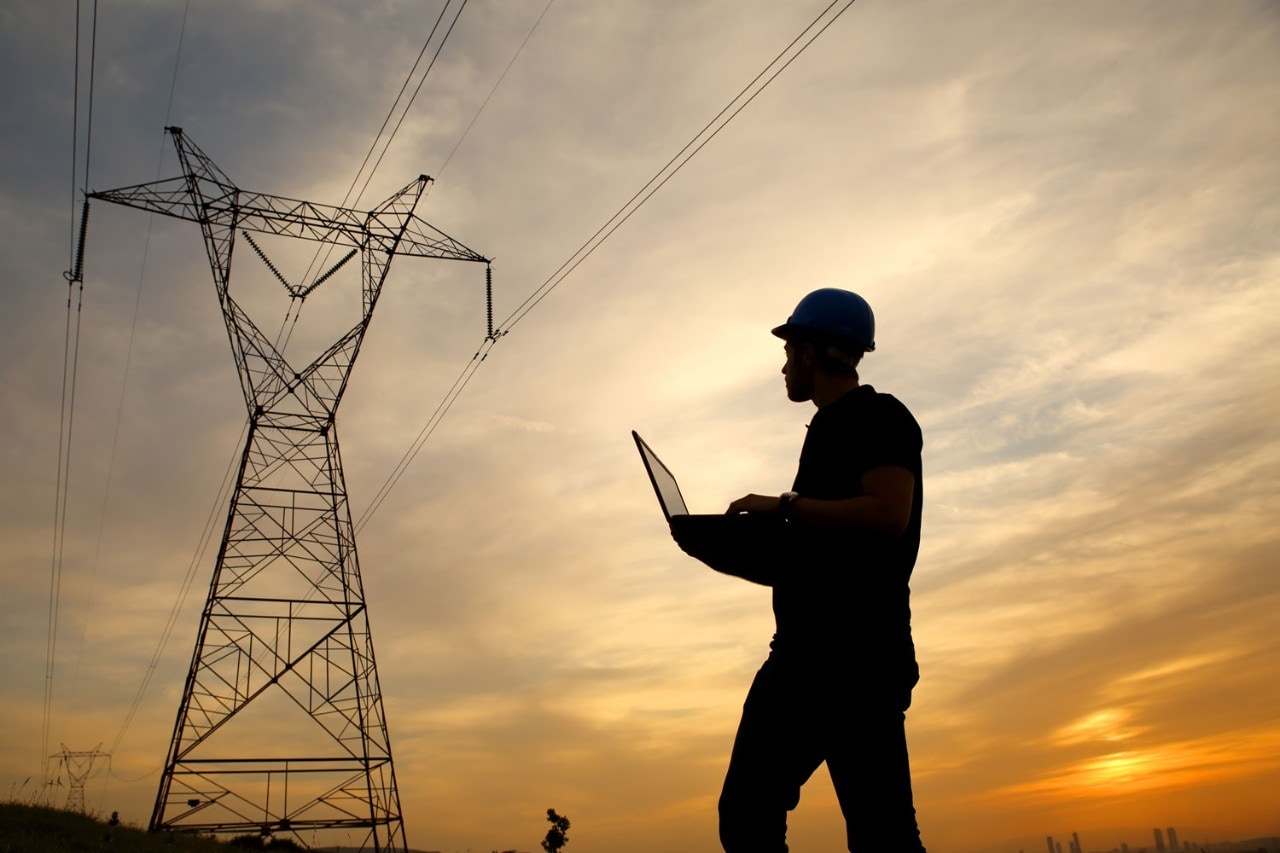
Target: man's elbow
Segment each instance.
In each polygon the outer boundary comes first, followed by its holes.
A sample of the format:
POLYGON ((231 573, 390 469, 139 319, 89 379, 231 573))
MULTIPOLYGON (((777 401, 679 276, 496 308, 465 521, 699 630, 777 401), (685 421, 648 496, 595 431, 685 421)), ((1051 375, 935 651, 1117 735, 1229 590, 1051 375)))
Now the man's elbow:
POLYGON ((895 538, 899 538, 905 534, 910 524, 910 513, 902 513, 894 511, 887 511, 880 519, 876 529, 880 533, 895 538))
POLYGON ((869 524, 877 533, 900 538, 910 527, 914 505, 915 478, 911 471, 894 466, 887 466, 872 470, 864 475, 862 483, 866 495, 873 499, 873 508, 869 524))

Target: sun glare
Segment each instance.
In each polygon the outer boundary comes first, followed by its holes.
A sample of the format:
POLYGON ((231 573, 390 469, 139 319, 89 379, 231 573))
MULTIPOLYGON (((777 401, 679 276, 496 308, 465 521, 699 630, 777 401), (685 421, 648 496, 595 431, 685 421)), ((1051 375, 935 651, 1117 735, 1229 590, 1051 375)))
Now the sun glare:
MULTIPOLYGON (((1106 753, 1057 768, 1034 781, 1007 787, 997 792, 1001 796, 1022 796, 1032 799, 1059 801, 1114 797, 1163 789, 1184 788, 1241 778, 1280 766, 1280 728, 1275 726, 1246 732, 1225 733, 1209 738, 1106 753), (1263 760, 1259 755, 1276 756, 1263 760)), ((1063 731, 1079 733, 1091 726, 1105 732, 1118 721, 1104 712, 1087 718, 1063 731)))

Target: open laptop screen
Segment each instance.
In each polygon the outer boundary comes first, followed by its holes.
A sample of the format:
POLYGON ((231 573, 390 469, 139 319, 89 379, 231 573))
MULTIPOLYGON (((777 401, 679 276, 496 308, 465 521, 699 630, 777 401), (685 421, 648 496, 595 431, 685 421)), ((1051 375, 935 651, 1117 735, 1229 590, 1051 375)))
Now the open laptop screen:
POLYGON ((668 520, 673 516, 689 514, 675 477, 637 433, 632 431, 633 436, 663 510, 668 520))

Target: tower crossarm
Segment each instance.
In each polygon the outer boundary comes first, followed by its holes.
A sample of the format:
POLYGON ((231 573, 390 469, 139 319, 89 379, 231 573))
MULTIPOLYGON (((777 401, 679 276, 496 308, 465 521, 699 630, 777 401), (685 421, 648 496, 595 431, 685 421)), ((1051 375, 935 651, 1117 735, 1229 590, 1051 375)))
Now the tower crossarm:
POLYGON ((188 175, 91 193, 87 196, 197 223, 219 223, 225 227, 360 248, 377 249, 389 254, 479 262, 490 260, 422 219, 412 210, 431 178, 421 175, 371 212, 239 189, 184 136, 177 137, 188 175))
POLYGON ((236 198, 234 216, 235 226, 244 230, 357 247, 363 246, 368 232, 367 213, 352 209, 267 194, 241 191, 236 198))
POLYGON ((486 262, 490 260, 437 229, 416 215, 412 215, 395 251, 400 255, 481 262, 486 262))
POLYGON ((91 199, 99 199, 189 221, 200 222, 200 206, 193 201, 186 178, 178 177, 158 181, 89 193, 87 197, 91 199))
MULTIPOLYGON (((416 214, 386 205, 369 212, 270 195, 242 191, 237 198, 235 216, 237 227, 252 231, 362 247, 366 245, 399 255, 480 262, 486 262, 487 258, 431 225, 416 214)), ((405 189, 431 180, 424 175, 405 189)))
MULTIPOLYGON (((242 230, 358 247, 363 247, 370 237, 377 242, 394 241, 399 231, 399 222, 389 222, 391 216, 262 193, 246 192, 234 187, 229 188, 195 176, 182 176, 143 184, 90 193, 89 198, 103 200, 189 221, 226 223, 242 230), (192 181, 198 181, 199 193, 192 193, 192 181)), ((426 223, 420 223, 431 236, 413 239, 401 246, 417 249, 400 253, 449 259, 476 260, 479 255, 426 223)))

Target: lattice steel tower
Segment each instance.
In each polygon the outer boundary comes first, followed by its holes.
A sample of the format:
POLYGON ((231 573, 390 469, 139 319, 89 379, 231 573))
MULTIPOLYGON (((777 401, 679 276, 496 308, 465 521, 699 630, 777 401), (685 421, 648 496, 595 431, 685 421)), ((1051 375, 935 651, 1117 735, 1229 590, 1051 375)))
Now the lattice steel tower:
POLYGON ((404 850, 407 846, 336 432, 335 414, 394 256, 402 255, 481 262, 488 260, 420 219, 413 212, 430 178, 422 176, 369 212, 241 191, 179 128, 170 128, 184 176, 89 195, 101 199, 199 223, 249 414, 249 425, 238 476, 150 824, 151 830, 288 833, 309 843, 320 830, 346 830, 337 836, 346 847, 357 829, 364 850, 404 850), (296 371, 230 295, 231 262, 238 231, 295 299, 306 295, 358 252, 362 267, 363 312, 358 322, 305 368, 296 371), (248 232, 296 237, 350 249, 345 258, 310 284, 289 285, 248 232))
POLYGON ((60 778, 64 770, 67 778, 67 797, 65 807, 67 811, 86 813, 85 784, 92 774, 94 762, 100 758, 111 759, 110 754, 101 752, 101 742, 92 751, 71 751, 63 744, 61 753, 48 756, 52 759, 57 759, 59 763, 57 774, 60 778))

